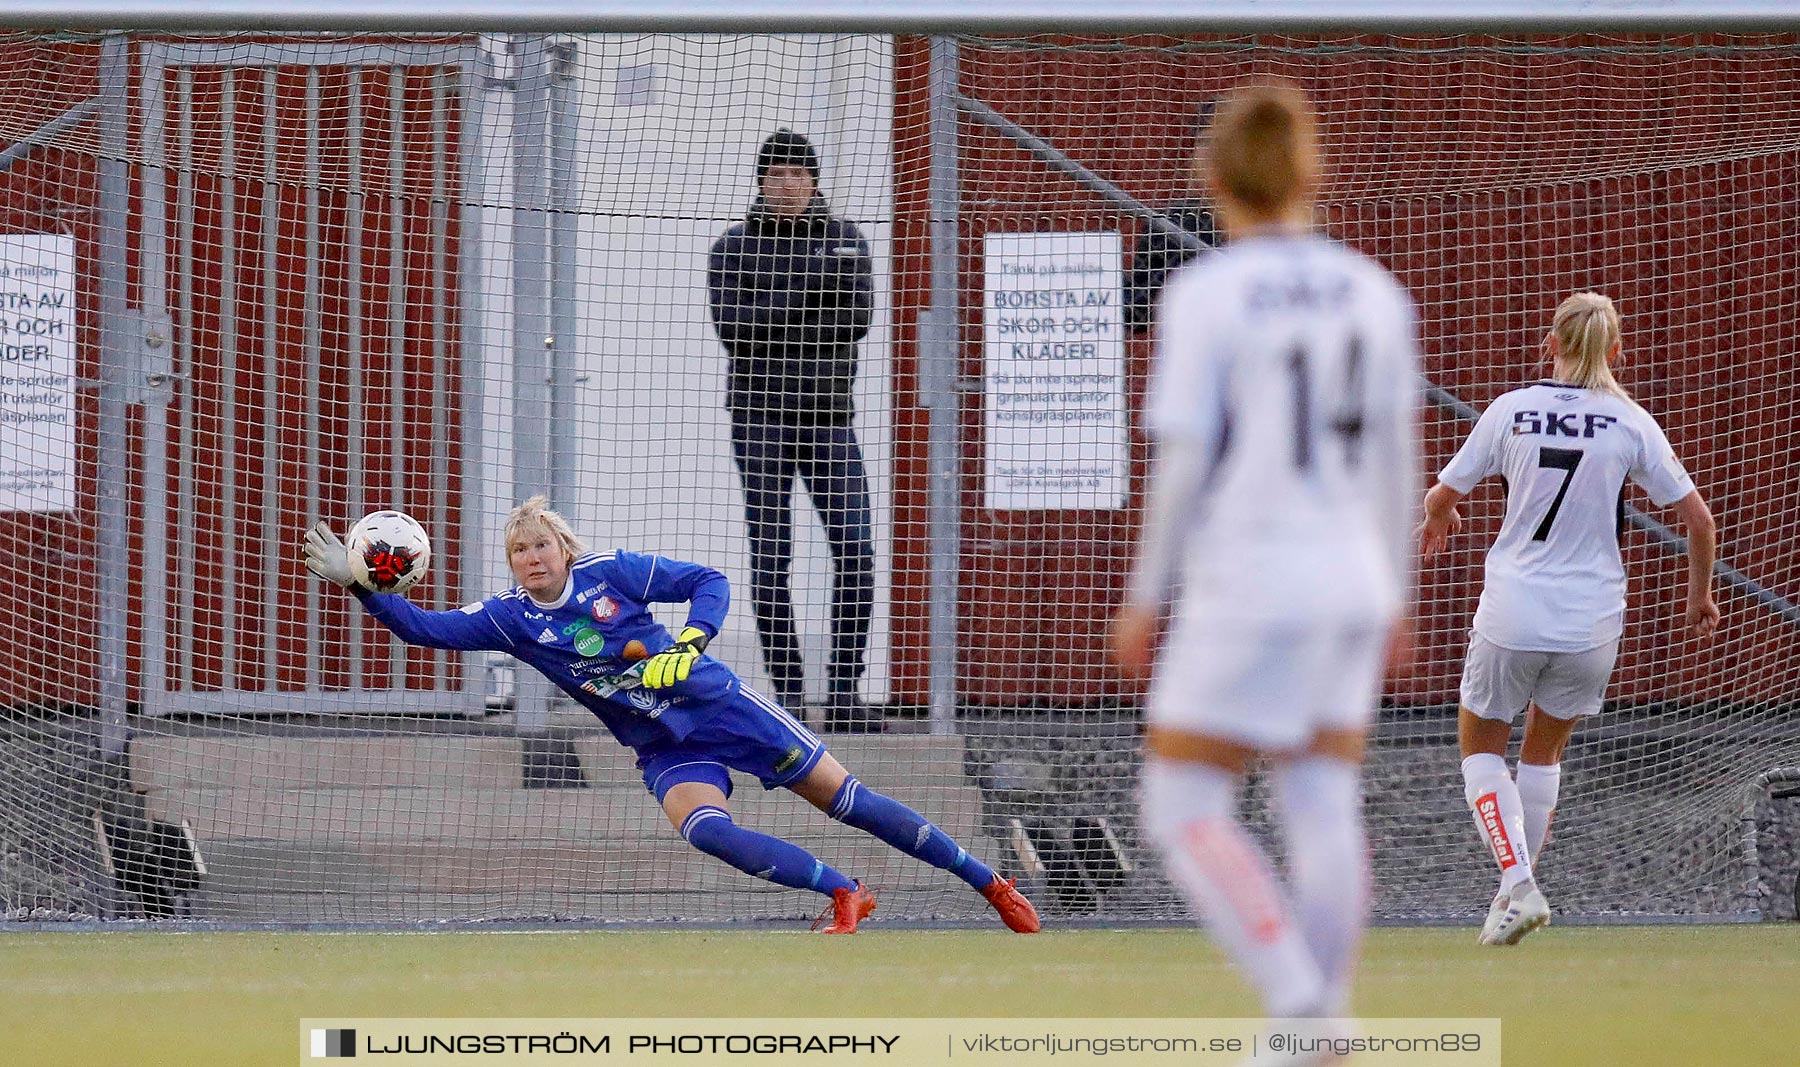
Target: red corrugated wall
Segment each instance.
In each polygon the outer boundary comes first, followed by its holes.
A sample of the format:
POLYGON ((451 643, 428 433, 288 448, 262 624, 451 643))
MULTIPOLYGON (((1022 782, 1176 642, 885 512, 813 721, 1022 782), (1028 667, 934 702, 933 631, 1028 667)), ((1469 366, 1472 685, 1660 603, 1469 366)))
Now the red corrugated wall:
MULTIPOLYGON (((97 528, 95 472, 96 395, 84 388, 75 394, 78 511, 58 514, 0 512, 0 584, 8 606, 0 615, 0 704, 91 702, 97 683, 94 546, 97 528)), ((94 287, 98 250, 95 240, 95 134, 91 122, 0 174, 0 225, 8 232, 72 232, 76 240, 77 269, 84 282, 76 308, 77 376, 92 381, 98 374, 98 354, 94 287)), ((7 39, 0 42, 0 99, 6 102, 3 141, 9 145, 97 92, 98 44, 47 45, 7 39)))
MULTIPOLYGON (((219 558, 229 537, 293 557, 300 533, 320 515, 332 519, 340 532, 362 511, 394 503, 433 528, 433 574, 414 598, 426 607, 451 607, 459 567, 461 364, 457 351, 456 110, 450 108, 447 204, 434 206, 429 69, 370 68, 354 81, 343 67, 321 70, 319 170, 305 178, 304 68, 279 68, 271 100, 260 72, 235 72, 235 172, 263 174, 262 119, 272 105, 278 114, 273 356, 280 402, 272 413, 261 403, 267 342, 261 225, 265 183, 222 177, 224 67, 195 71, 196 249, 194 397, 202 500, 189 530, 200 558, 219 558), (224 364, 216 355, 229 343, 240 355, 232 430, 257 447, 272 417, 280 446, 276 477, 244 480, 241 456, 235 518, 223 508, 224 364), (316 358, 305 348, 306 184, 318 185, 320 336, 316 358), (227 182, 235 190, 236 269, 235 338, 222 335, 222 240, 227 182), (444 276, 434 278, 428 224, 434 211, 445 212, 449 226, 444 276), (442 483, 434 487, 429 442, 434 418, 449 441, 442 483), (353 184, 348 123, 354 92, 361 117, 360 184, 353 184), (318 441, 308 441, 304 392, 309 378, 318 383, 318 441), (445 358, 437 358, 432 314, 436 303, 445 303, 445 358), (310 443, 320 450, 322 478, 309 488, 304 456, 310 443), (351 449, 363 469, 363 503, 350 501, 351 449), (265 530, 260 518, 266 493, 277 494, 278 527, 265 530), (401 77, 406 108, 396 115, 389 96, 393 77, 401 77), (351 362, 362 372, 361 404, 352 404, 351 362), (360 255, 360 281, 352 292, 351 255, 360 255), (452 522, 433 522, 433 509, 447 504, 452 522), (359 304, 364 328, 353 331, 352 298, 359 304), (395 467, 392 444, 398 433, 405 462, 395 467), (390 169, 397 151, 402 181, 396 190, 390 169), (399 359, 395 359, 394 315, 401 316, 399 359), (317 494, 318 515, 307 514, 308 488, 317 494), (404 280, 399 290, 392 283, 396 257, 404 280), (360 252, 353 250, 352 227, 360 229, 360 252)), ((228 678, 222 656, 206 655, 195 674, 198 688, 296 688, 307 670, 306 626, 256 627, 233 619, 229 612, 302 620, 310 578, 287 565, 272 607, 254 578, 198 599, 194 622, 197 644, 211 649, 233 640, 239 660, 228 678), (276 641, 276 679, 266 678, 264 649, 276 641)), ((324 685, 379 689, 392 684, 386 631, 364 629, 365 669, 359 679, 348 676, 351 603, 335 595, 324 599, 324 685)), ((424 648, 408 647, 406 687, 433 688, 437 677, 460 666, 424 648)))
MULTIPOLYGON (((402 114, 390 114, 387 68, 361 75, 363 187, 351 188, 344 122, 322 123, 319 173, 305 172, 304 69, 279 67, 271 99, 259 70, 236 73, 235 179, 222 176, 222 66, 195 67, 193 100, 194 278, 191 285, 177 271, 174 166, 168 174, 170 314, 184 286, 193 298, 192 321, 177 324, 177 342, 194 346, 188 373, 196 501, 190 514, 176 511, 179 409, 170 405, 167 558, 149 565, 174 568, 183 539, 192 543, 201 589, 191 611, 195 689, 292 689, 303 684, 308 662, 304 605, 310 578, 296 563, 311 490, 323 515, 346 525, 352 427, 360 434, 369 508, 400 499, 427 523, 436 513, 434 574, 414 597, 429 606, 448 606, 458 585, 462 479, 459 334, 457 110, 448 108, 447 194, 435 200, 428 120, 431 69, 406 68, 402 114), (304 321, 306 186, 320 186, 319 353, 308 353, 304 321), (360 206, 363 402, 353 410, 349 391, 352 197, 360 206), (221 236, 228 225, 237 232, 235 336, 222 333, 224 265, 221 236), (265 305, 261 211, 269 188, 277 200, 276 283, 265 305), (277 112, 276 183, 263 182, 262 117, 271 105, 277 112), (236 504, 228 515, 222 501, 224 454, 232 434, 239 440, 236 504), (426 223, 435 211, 448 221, 443 274, 434 271, 426 223), (222 403, 227 347, 235 354, 236 410, 228 417, 222 403), (316 440, 305 422, 307 381, 317 382, 319 419, 316 440), (392 234, 398 225, 404 293, 391 292, 392 234), (279 450, 274 469, 263 469, 260 440, 272 421, 279 450), (395 361, 389 314, 404 299, 401 358, 395 361), (276 604, 263 604, 263 567, 280 568, 276 604), (434 462, 425 443, 434 418, 448 446, 434 462), (320 451, 322 475, 314 485, 303 460, 312 445, 320 451), (393 472, 389 444, 399 432, 408 462, 393 472), (273 406, 262 399, 268 359, 277 380, 273 406), (401 152, 403 179, 396 190, 387 168, 392 153, 401 152), (231 574, 217 567, 228 541, 239 559, 231 574), (224 216, 227 181, 237 196, 233 219, 224 216), (273 493, 277 522, 265 524, 262 508, 273 493), (441 302, 444 324, 441 345, 431 315, 441 302), (220 650, 230 645, 236 662, 228 677, 220 650), (273 678, 265 666, 268 643, 275 642, 273 678), (263 625, 265 610, 293 625, 263 625)), ((11 606, 0 618, 0 706, 95 703, 97 611, 140 611, 145 523, 141 484, 142 422, 137 407, 131 414, 131 604, 96 606, 96 397, 86 388, 77 393, 77 510, 64 516, 0 512, 0 578, 11 606)), ((71 229, 77 239, 78 374, 91 381, 98 373, 95 127, 91 119, 0 176, 0 223, 8 232, 71 229)), ((98 45, 0 41, 1 140, 9 144, 98 91, 98 45)), ((327 686, 379 688, 392 685, 386 633, 366 629, 366 667, 359 679, 347 674, 348 604, 326 596, 321 666, 327 686)), ((409 648, 406 687, 452 685, 461 664, 409 648)), ((128 302, 136 308, 143 298, 135 233, 148 191, 134 167, 128 302)), ((341 70, 325 69, 320 78, 321 111, 347 116, 351 79, 341 70)), ((140 699, 141 627, 132 627, 130 699, 140 699)), ((173 663, 176 632, 189 624, 171 593, 167 621, 173 663)), ((132 158, 142 158, 142 115, 133 106, 132 158)))
MULTIPOLYGON (((1793 253, 1800 236, 1800 150, 1791 134, 1800 100, 1800 52, 1793 38, 1573 39, 1426 39, 1186 39, 962 41, 962 87, 1152 206, 1193 194, 1185 173, 1199 105, 1254 74, 1297 78, 1316 97, 1331 158, 1324 216, 1327 231, 1388 265, 1419 300, 1428 376, 1477 406, 1539 373, 1535 349, 1557 300, 1580 287, 1608 291, 1627 318, 1626 383, 1661 422, 1719 516, 1724 558, 1780 597, 1800 599, 1800 569, 1794 556, 1796 371, 1790 352, 1800 300, 1793 253)), ((958 685, 976 704, 1083 703, 1132 694, 1103 667, 1102 636, 1123 584, 1141 501, 1144 443, 1137 424, 1149 346, 1135 339, 1128 348, 1135 474, 1131 508, 1121 512, 992 512, 981 507, 981 395, 965 405, 958 685)), ((900 309, 896 388, 895 687, 900 700, 925 700, 928 604, 923 413, 918 404, 914 315, 928 297, 926 41, 906 38, 898 48, 896 107, 896 302, 900 309)), ((1632 531, 1625 539, 1634 592, 1615 695, 1625 699, 1770 699, 1800 690, 1800 643, 1795 626, 1738 592, 1722 591, 1725 629, 1706 649, 1678 637, 1683 563, 1632 531)), ((961 123, 964 374, 980 375, 981 239, 985 232, 1122 229, 1129 247, 1139 224, 982 126, 961 123)), ((1425 573, 1418 666, 1389 691, 1403 703, 1452 701, 1483 554, 1500 516, 1498 488, 1481 489, 1456 550, 1425 573)), ((1424 450, 1432 471, 1446 460, 1468 427, 1443 410, 1427 411, 1424 450)))

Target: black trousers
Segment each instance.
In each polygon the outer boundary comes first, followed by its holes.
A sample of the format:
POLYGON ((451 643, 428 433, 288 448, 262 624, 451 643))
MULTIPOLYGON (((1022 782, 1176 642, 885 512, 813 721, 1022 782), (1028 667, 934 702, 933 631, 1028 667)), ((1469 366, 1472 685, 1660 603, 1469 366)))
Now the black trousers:
POLYGON ((853 695, 864 670, 874 596, 874 554, 871 499, 861 448, 850 425, 796 425, 733 412, 732 443, 745 494, 752 572, 751 599, 764 660, 780 701, 797 706, 803 696, 803 664, 794 622, 790 577, 793 553, 792 490, 796 475, 804 484, 823 523, 833 564, 829 688, 833 695, 853 695))

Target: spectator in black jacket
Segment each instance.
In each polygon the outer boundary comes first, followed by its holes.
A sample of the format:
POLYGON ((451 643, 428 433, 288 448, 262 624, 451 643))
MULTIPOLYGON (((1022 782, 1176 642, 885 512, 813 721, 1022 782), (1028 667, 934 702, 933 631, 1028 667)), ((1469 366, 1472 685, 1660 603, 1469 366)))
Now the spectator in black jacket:
MULTIPOLYGON (((1182 200, 1163 210, 1164 217, 1187 235, 1185 239, 1165 226, 1144 220, 1132 252, 1124 297, 1125 324, 1133 333, 1144 333, 1150 329, 1159 297, 1170 273, 1218 244, 1220 238, 1212 209, 1200 200, 1182 200)), ((1215 109, 1215 102, 1209 99, 1199 106, 1189 139, 1180 158, 1192 158, 1203 143, 1215 109)))
POLYGON ((1133 333, 1145 333, 1151 326, 1156 303, 1170 273, 1219 243, 1213 212, 1199 201, 1181 201, 1164 210, 1165 217, 1190 236, 1191 244, 1165 228, 1145 221, 1134 245, 1125 291, 1124 308, 1126 324, 1133 333))
POLYGON ((867 243, 853 222, 833 216, 818 189, 819 155, 806 136, 784 128, 767 137, 756 158, 757 196, 743 222, 732 225, 711 249, 708 278, 712 322, 731 360, 727 405, 732 417, 732 444, 744 487, 751 552, 753 610, 768 672, 782 704, 798 709, 803 698, 803 668, 793 616, 790 581, 793 539, 790 495, 796 475, 803 481, 824 525, 834 566, 826 728, 846 731, 876 728, 857 690, 864 669, 873 601, 873 537, 870 494, 861 451, 852 426, 858 341, 869 331, 873 302, 872 265, 867 243))

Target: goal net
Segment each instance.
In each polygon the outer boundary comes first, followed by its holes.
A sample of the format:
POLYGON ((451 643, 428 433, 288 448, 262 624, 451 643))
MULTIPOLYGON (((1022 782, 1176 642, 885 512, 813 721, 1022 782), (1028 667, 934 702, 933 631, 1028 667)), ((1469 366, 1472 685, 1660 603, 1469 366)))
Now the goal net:
MULTIPOLYGON (((1624 382, 1661 423, 1720 519, 1722 628, 1704 645, 1679 633, 1684 561, 1665 515, 1629 494, 1623 512, 1631 608, 1607 709, 1576 731, 1541 877, 1561 917, 1746 916, 1770 906, 1746 859, 1747 819, 1766 865, 1793 831, 1752 786, 1800 760, 1800 572, 1795 563, 1794 219, 1800 214, 1800 39, 1790 36, 1078 37, 20 33, 0 37, 0 558, 14 606, 0 621, 0 919, 193 917, 240 924, 810 918, 818 898, 754 880, 690 849, 664 820, 632 759, 591 714, 506 655, 407 648, 299 564, 305 528, 397 506, 433 533, 434 567, 411 601, 445 611, 512 586, 500 530, 513 503, 546 492, 589 544, 706 563, 731 578, 733 610, 709 653, 805 718, 864 783, 907 802, 1030 891, 1049 921, 1178 920, 1184 912, 1136 824, 1142 694, 1107 667, 1102 641, 1130 565, 1148 455, 1141 424, 1154 298, 1167 271, 1217 240, 1188 166, 1212 100, 1253 74, 1294 77, 1317 99, 1329 163, 1322 227, 1391 268, 1419 302, 1428 386, 1423 452, 1435 472, 1493 396, 1542 374, 1537 344, 1559 299, 1586 287, 1611 294, 1626 319, 1624 382), (796 221, 759 195, 759 149, 782 128, 805 136, 760 161, 814 173, 820 200, 796 221)), ((1416 664, 1385 691, 1366 778, 1379 919, 1420 922, 1478 917, 1494 878, 1461 797, 1454 719, 1461 655, 1503 498, 1484 485, 1451 552, 1423 572, 1416 664)), ((731 803, 738 822, 794 840, 881 893, 883 919, 983 920, 986 905, 958 882, 741 775, 731 803)), ((1267 831, 1260 776, 1245 807, 1267 831)))

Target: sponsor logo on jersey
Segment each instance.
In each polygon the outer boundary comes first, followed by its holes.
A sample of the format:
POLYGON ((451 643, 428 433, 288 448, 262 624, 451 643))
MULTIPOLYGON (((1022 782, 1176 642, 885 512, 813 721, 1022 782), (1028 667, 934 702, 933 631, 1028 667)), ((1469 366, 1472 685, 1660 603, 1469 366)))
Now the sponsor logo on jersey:
POLYGON ((551 644, 557 643, 558 635, 551 629, 547 627, 538 635, 537 639, 540 643, 551 644))
POLYGON ((528 609, 524 609, 523 614, 527 620, 546 621, 550 619, 550 614, 539 612, 528 609))
POLYGON ((590 610, 594 619, 599 622, 609 622, 619 614, 619 604, 609 596, 601 595, 593 604, 590 610))
POLYGON ((1352 296, 1353 286, 1348 278, 1332 275, 1322 277, 1306 276, 1258 279, 1250 286, 1247 304, 1251 311, 1271 311, 1281 308, 1331 308, 1346 305, 1352 296))
POLYGON ((562 629, 562 634, 566 636, 572 636, 589 627, 587 619, 577 619, 576 621, 566 624, 562 629))
POLYGON ((798 747, 791 747, 774 767, 773 772, 778 775, 784 773, 795 765, 801 758, 804 752, 798 747))
POLYGON ((1593 438, 1597 432, 1619 422, 1618 417, 1596 413, 1562 413, 1551 411, 1520 410, 1515 412, 1512 427, 1512 434, 1541 434, 1547 436, 1564 436, 1572 438, 1593 438))
POLYGON ((627 700, 636 709, 644 713, 647 718, 656 719, 673 703, 668 699, 660 699, 650 690, 639 688, 627 691, 627 700))
POLYGON ((600 592, 600 591, 606 587, 602 584, 580 591, 575 598, 578 605, 585 604, 586 601, 600 592))
POLYGON ((591 657, 598 656, 604 650, 605 644, 604 638, 596 631, 585 626, 574 634, 574 650, 583 657, 591 657))
POLYGON ((1497 861, 1503 872, 1519 862, 1499 812, 1496 793, 1486 793, 1476 800, 1476 812, 1487 835, 1497 861))

